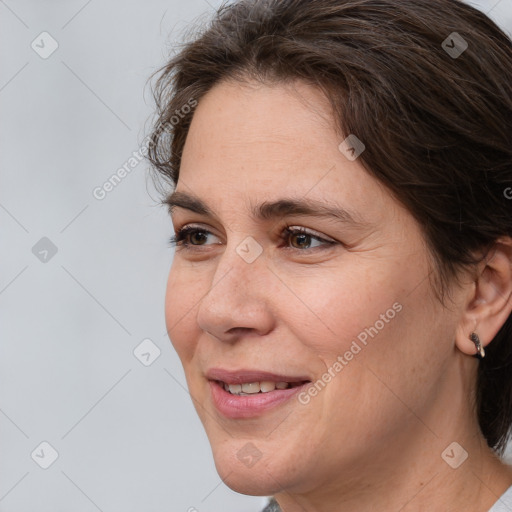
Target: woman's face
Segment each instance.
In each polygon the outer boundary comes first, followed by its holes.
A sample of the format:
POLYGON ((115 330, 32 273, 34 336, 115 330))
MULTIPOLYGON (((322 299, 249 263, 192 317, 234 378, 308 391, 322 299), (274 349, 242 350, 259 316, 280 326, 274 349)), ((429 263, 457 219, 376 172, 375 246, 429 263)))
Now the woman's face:
POLYGON ((381 184, 364 170, 355 152, 344 151, 329 114, 328 103, 319 91, 306 84, 263 86, 223 82, 200 100, 186 141, 172 215, 175 230, 193 226, 197 230, 184 236, 188 246, 178 246, 169 276, 166 303, 166 320, 170 338, 183 364, 191 396, 208 435, 219 474, 230 487, 242 493, 267 495, 278 491, 307 492, 320 487, 347 485, 362 472, 392 471, 409 440, 430 436, 438 417, 435 405, 445 391, 442 376, 454 348, 457 315, 442 308, 432 297, 426 251, 418 225, 381 184))

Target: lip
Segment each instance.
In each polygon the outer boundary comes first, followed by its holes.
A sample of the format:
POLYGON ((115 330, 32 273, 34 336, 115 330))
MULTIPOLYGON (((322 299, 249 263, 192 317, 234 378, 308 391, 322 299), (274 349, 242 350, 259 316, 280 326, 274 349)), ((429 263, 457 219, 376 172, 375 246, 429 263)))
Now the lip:
POLYGON ((213 403, 220 414, 231 419, 241 419, 254 418, 287 402, 312 382, 307 377, 295 376, 288 376, 254 370, 230 371, 218 368, 209 370, 205 375, 208 379, 213 403), (252 395, 233 395, 225 390, 218 381, 234 384, 241 384, 251 382, 271 381, 276 382, 305 382, 301 385, 281 390, 277 389, 266 393, 256 393, 252 395))
POLYGON ((277 382, 301 382, 311 380, 306 376, 290 376, 255 370, 243 370, 235 371, 218 368, 212 368, 206 372, 206 378, 209 380, 225 382, 231 384, 240 384, 252 382, 270 381, 277 382))

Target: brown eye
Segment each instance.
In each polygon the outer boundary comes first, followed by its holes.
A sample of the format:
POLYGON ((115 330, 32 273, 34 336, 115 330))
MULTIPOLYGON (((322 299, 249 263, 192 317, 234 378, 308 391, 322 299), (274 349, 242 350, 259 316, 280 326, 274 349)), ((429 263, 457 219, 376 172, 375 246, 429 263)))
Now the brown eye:
POLYGON ((293 233, 290 235, 290 239, 293 246, 299 249, 306 249, 310 247, 311 243, 311 235, 304 233, 293 233))
POLYGON ((193 246, 194 245, 201 245, 207 240, 208 234, 203 231, 195 230, 190 233, 189 234, 189 238, 193 246))
POLYGON ((310 232, 304 228, 293 228, 287 227, 284 231, 282 237, 285 243, 289 244, 290 248, 304 251, 310 249, 319 249, 328 247, 336 243, 335 241, 326 239, 312 232, 310 232))
POLYGON ((215 237, 215 235, 209 231, 203 228, 191 226, 187 226, 177 231, 175 235, 171 237, 169 241, 170 245, 185 248, 194 247, 198 247, 206 245, 212 245, 207 243, 209 235, 215 237))

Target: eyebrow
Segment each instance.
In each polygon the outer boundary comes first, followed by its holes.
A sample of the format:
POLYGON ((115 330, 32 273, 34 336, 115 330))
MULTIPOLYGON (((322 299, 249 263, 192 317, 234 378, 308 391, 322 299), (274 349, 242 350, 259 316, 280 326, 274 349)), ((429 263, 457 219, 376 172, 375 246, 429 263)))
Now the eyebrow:
MULTIPOLYGON (((286 197, 271 201, 266 201, 256 206, 252 207, 251 212, 253 219, 260 220, 271 220, 281 218, 287 216, 302 215, 320 218, 334 219, 338 222, 358 228, 368 227, 370 223, 361 217, 357 212, 338 206, 326 204, 324 201, 308 198, 297 198, 286 197)), ((214 218, 219 218, 204 201, 193 195, 183 192, 178 191, 171 194, 162 202, 167 205, 171 216, 176 207, 185 209, 196 213, 214 218)))

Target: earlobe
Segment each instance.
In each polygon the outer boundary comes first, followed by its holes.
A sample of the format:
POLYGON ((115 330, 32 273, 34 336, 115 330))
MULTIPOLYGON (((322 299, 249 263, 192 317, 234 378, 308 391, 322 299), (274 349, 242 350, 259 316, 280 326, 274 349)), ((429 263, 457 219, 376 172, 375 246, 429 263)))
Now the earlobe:
POLYGON ((471 288, 471 294, 468 298, 456 336, 456 344, 463 353, 476 356, 481 359, 485 354, 485 347, 492 341, 512 312, 512 238, 506 237, 496 241, 484 260, 478 267, 477 277, 471 288))

